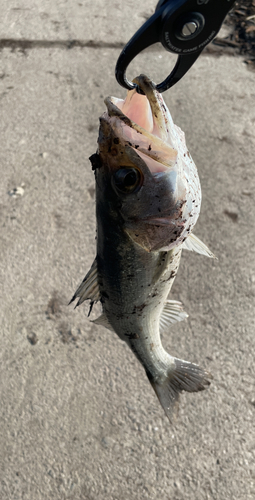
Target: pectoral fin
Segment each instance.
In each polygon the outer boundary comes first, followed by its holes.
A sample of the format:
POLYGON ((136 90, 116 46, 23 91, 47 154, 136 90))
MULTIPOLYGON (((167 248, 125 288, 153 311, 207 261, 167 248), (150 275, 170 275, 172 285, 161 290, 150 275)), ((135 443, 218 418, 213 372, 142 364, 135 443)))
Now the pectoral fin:
POLYGON ((98 283, 97 270, 97 263, 95 259, 89 271, 80 285, 71 300, 69 304, 73 302, 77 297, 80 297, 75 307, 79 306, 81 304, 86 300, 89 299, 93 302, 100 301, 100 295, 98 283))
POLYGON ((192 233, 191 233, 187 239, 186 239, 182 245, 182 248, 186 250, 193 251, 211 258, 218 259, 201 240, 192 233))

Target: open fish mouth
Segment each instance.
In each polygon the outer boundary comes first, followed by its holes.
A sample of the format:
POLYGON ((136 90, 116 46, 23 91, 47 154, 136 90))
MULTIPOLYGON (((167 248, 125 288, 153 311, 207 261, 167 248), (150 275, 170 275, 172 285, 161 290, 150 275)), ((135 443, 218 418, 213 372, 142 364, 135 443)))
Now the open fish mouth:
POLYGON ((133 80, 143 90, 144 95, 138 93, 136 89, 128 92, 125 100, 113 97, 106 98, 105 103, 108 109, 101 117, 98 144, 98 152, 101 163, 104 167, 106 176, 119 200, 119 213, 125 223, 125 230, 133 240, 148 251, 163 249, 168 250, 182 243, 192 231, 199 214, 201 201, 201 190, 196 167, 187 149, 184 134, 179 127, 174 124, 170 113, 161 95, 156 89, 154 83, 143 74, 133 80))
POLYGON ((125 100, 120 99, 113 97, 106 98, 105 103, 109 112, 103 115, 107 120, 116 134, 122 142, 134 148, 139 155, 145 162, 152 174, 166 171, 170 168, 174 168, 177 160, 178 152, 176 148, 178 144, 178 139, 177 134, 180 130, 177 131, 169 112, 166 107, 162 97, 156 89, 154 84, 146 75, 141 75, 133 80, 143 91, 145 95, 140 94, 135 90, 129 91, 125 100))

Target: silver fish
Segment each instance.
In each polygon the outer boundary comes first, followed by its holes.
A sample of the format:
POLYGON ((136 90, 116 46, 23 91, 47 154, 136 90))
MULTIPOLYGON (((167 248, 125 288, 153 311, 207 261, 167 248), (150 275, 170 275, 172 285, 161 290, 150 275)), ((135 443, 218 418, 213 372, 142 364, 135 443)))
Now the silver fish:
POLYGON ((127 343, 143 366, 150 382, 167 416, 171 422, 173 410, 181 391, 195 392, 205 389, 210 383, 211 375, 199 366, 169 355, 162 346, 160 332, 170 324, 184 319, 188 316, 183 310, 181 303, 167 299, 179 266, 182 249, 193 250, 210 257, 214 257, 210 251, 192 232, 200 211, 201 191, 196 167, 186 147, 184 134, 174 123, 161 95, 156 91, 153 83, 145 75, 140 75, 135 81, 146 95, 142 95, 134 90, 129 92, 125 101, 111 97, 105 100, 107 110, 100 119, 98 152, 91 157, 92 168, 95 172, 96 188, 97 254, 94 263, 73 297, 72 301, 79 297, 77 306, 87 299, 91 299, 91 307, 95 301, 101 301, 103 314, 94 322, 113 330, 127 343))

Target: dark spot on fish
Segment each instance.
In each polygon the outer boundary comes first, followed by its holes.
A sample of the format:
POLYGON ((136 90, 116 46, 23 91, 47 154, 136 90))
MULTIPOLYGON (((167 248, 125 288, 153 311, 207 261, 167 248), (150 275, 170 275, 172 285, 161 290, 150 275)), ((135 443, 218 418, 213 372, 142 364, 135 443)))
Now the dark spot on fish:
POLYGON ((136 333, 128 333, 124 335, 130 339, 130 340, 139 339, 139 335, 136 333))
POLYGON ((158 212, 161 212, 161 210, 158 206, 158 212))
POLYGON ((126 116, 123 115, 118 117, 127 125, 131 127, 132 127, 132 121, 126 116))
POLYGON ((119 144, 119 139, 117 137, 113 139, 114 144, 119 144))
POLYGON ((116 148, 111 148, 113 149, 110 149, 109 153, 110 151, 112 156, 117 156, 118 154, 118 152, 116 148))
POLYGON ((230 211, 226 209, 225 209, 223 213, 229 217, 233 222, 237 222, 238 216, 238 214, 234 212, 230 211))
POLYGON ((162 283, 170 281, 172 279, 176 276, 177 272, 177 270, 173 270, 175 271, 172 271, 170 275, 167 279, 161 281, 164 282, 162 283))
POLYGON ((135 149, 138 149, 139 147, 139 145, 135 145, 135 149))
POLYGON ((103 291, 101 291, 101 296, 107 299, 109 299, 109 294, 108 296, 107 292, 103 291))
POLYGON ((151 151, 151 145, 149 145, 148 150, 149 151, 151 151))
POLYGON ((133 147, 132 146, 132 143, 130 142, 128 142, 129 146, 133 147))
POLYGON ((102 165, 100 157, 97 153, 94 154, 89 157, 89 161, 90 160, 92 167, 92 171, 93 171, 101 167, 102 165))
POLYGON ((139 306, 134 305, 134 307, 132 313, 132 314, 142 312, 143 309, 145 308, 146 304, 143 304, 139 306))

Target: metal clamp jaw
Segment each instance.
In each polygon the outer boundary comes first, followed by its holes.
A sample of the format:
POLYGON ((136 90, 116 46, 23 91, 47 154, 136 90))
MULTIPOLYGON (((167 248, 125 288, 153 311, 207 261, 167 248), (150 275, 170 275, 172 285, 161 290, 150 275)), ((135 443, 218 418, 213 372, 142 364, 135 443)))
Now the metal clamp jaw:
MULTIPOLYGON (((204 48, 217 34, 226 15, 233 5, 236 0, 160 0, 156 7, 155 13, 135 34, 126 45, 119 56, 116 66, 115 73, 118 83, 129 90, 133 89, 137 86, 126 78, 126 70, 131 61, 143 50, 154 43, 160 42, 166 50, 177 54, 178 58, 175 67, 167 78, 161 83, 156 86, 157 90, 162 93, 179 81, 190 68, 196 60, 204 48)), ((137 92, 142 92, 138 87, 137 92)))

